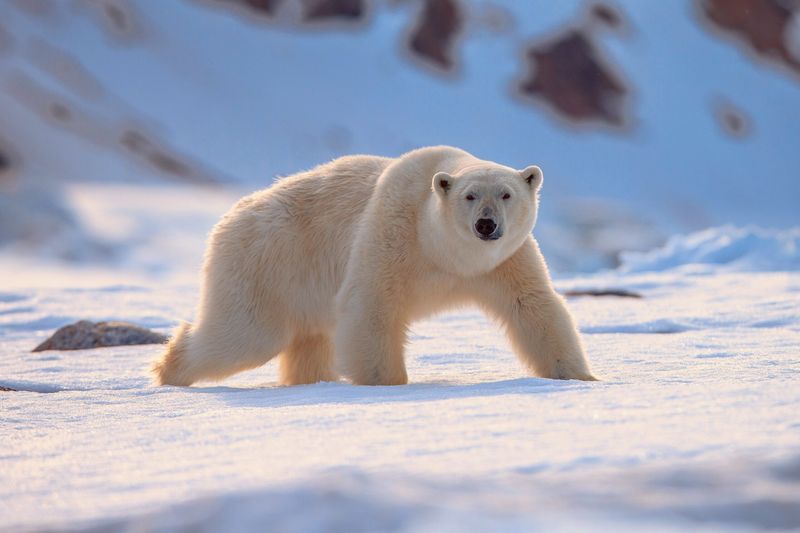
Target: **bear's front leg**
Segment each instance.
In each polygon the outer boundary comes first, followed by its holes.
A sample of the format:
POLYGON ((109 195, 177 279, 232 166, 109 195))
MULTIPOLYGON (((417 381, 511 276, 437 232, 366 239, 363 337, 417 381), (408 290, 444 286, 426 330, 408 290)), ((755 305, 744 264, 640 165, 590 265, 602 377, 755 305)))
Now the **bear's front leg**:
POLYGON ((392 298, 391 292, 380 290, 380 284, 354 275, 351 279, 359 279, 358 284, 346 282, 339 294, 337 325, 335 337, 335 358, 338 371, 356 385, 403 385, 408 381, 403 355, 407 327, 406 323, 398 312, 402 306, 392 298))
POLYGON ((518 358, 538 376, 556 379, 596 380, 589 368, 578 331, 562 297, 553 289, 545 263, 536 243, 531 236, 514 255, 486 276, 478 288, 478 299, 482 306, 505 325, 510 340, 518 358))

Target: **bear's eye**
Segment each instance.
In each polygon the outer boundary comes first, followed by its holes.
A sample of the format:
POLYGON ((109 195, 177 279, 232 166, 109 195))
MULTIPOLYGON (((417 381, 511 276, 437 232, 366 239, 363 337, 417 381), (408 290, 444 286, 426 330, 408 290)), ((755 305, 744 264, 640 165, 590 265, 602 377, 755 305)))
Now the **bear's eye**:
POLYGON ((511 195, 509 193, 505 193, 502 197, 503 200, 507 200, 510 199, 511 195))
POLYGON ((475 196, 471 194, 469 194, 466 196, 466 200, 469 201, 473 201, 475 200, 475 196))

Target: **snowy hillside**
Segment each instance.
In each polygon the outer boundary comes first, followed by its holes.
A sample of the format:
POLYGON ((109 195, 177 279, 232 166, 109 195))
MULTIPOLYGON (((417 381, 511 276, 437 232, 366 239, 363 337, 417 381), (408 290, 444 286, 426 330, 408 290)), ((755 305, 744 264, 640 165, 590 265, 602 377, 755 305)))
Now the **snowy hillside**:
POLYGON ((797 54, 798 32, 777 0, 749 0, 750 17, 763 16, 762 31, 772 32, 768 47, 748 25, 738 29, 735 10, 713 1, 583 3, 579 2, 377 1, 159 2, 104 0, 96 2, 8 2, 0 5, 0 152, 7 164, 0 196, 0 242, 25 241, 37 250, 63 238, 83 236, 87 250, 76 259, 96 260, 104 255, 59 191, 64 182, 169 180, 184 183, 237 182, 251 189, 269 184, 274 176, 292 173, 346 153, 396 155, 422 145, 451 143, 482 157, 521 167, 534 162, 545 168, 546 181, 540 229, 542 246, 558 271, 588 270, 615 265, 618 251, 650 249, 672 234, 725 224, 789 227, 797 224, 800 88, 791 53, 797 54))

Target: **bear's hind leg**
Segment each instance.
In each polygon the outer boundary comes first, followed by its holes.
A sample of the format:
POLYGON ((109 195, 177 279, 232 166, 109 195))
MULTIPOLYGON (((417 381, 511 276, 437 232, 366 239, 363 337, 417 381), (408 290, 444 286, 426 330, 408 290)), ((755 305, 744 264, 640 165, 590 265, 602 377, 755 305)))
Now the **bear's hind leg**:
POLYGON ((338 378, 332 369, 333 359, 333 343, 328 334, 321 333, 309 335, 297 335, 283 352, 280 357, 280 384, 287 385, 311 384, 323 381, 334 381, 338 378))
POLYGON ((192 326, 184 324, 169 343, 165 354, 152 365, 156 383, 160 385, 188 386, 198 381, 218 381, 236 373, 263 365, 277 355, 286 345, 285 332, 278 330, 271 331, 253 326, 245 330, 240 326, 236 328, 192 326))
POLYGON ((189 323, 183 322, 175 331, 172 338, 170 338, 167 344, 165 353, 157 360, 152 363, 151 371, 157 385, 169 385, 187 386, 191 384, 183 370, 186 361, 187 335, 191 328, 189 323))
POLYGON ((340 372, 357 385, 402 385, 408 382, 407 372, 404 361, 404 346, 406 339, 406 323, 392 314, 392 302, 378 303, 377 299, 373 299, 375 305, 368 305, 365 299, 348 299, 346 294, 342 309, 347 309, 339 318, 335 339, 336 351, 336 363, 340 372))

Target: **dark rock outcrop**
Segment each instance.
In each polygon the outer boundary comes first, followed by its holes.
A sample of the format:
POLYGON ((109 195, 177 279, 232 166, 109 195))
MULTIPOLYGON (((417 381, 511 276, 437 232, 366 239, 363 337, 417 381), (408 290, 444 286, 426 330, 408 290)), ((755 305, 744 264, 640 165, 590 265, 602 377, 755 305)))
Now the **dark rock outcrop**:
POLYGON ((618 10, 611 6, 602 3, 598 3, 591 6, 590 10, 590 14, 593 19, 612 29, 618 29, 624 26, 624 19, 618 10))
POLYGON ((717 99, 713 104, 713 112, 718 124, 724 133, 731 137, 740 139, 748 137, 752 129, 752 123, 748 116, 744 111, 727 100, 721 99, 717 99))
MULTIPOLYGON (((366 17, 366 0, 302 0, 302 22, 314 22, 330 20, 358 20, 366 17)), ((253 16, 271 19, 275 16, 284 2, 283 0, 205 0, 223 6, 244 8, 245 13, 253 16)))
POLYGON ((309 21, 340 20, 358 20, 365 16, 365 6, 363 0, 305 0, 304 5, 304 20, 309 21))
POLYGON ((568 297, 582 297, 586 296, 593 297, 616 297, 641 299, 642 295, 638 293, 624 289, 587 289, 585 290, 569 290, 564 292, 564 295, 568 297))
POLYGON ((217 177, 202 170, 181 159, 179 155, 171 151, 162 143, 141 131, 134 129, 127 129, 121 132, 119 140, 120 145, 127 149, 128 153, 134 156, 142 163, 172 179, 194 183, 212 184, 218 182, 217 177))
POLYGON ((238 9, 240 8, 248 14, 258 17, 272 18, 276 13, 283 1, 284 0, 204 0, 210 4, 215 4, 220 6, 238 9))
POLYGON ((624 126, 627 122, 625 100, 630 91, 620 77, 612 71, 589 35, 582 30, 571 29, 552 40, 531 46, 525 55, 529 65, 529 73, 520 83, 519 90, 522 94, 545 102, 563 117, 575 122, 596 121, 614 126, 624 126))
POLYGON ((127 322, 94 322, 83 320, 76 323, 59 328, 53 335, 31 351, 36 352, 48 350, 75 350, 125 345, 158 344, 166 342, 167 337, 161 334, 127 322))
POLYGON ((259 13, 269 16, 274 14, 282 0, 242 0, 239 2, 245 5, 249 8, 259 13))
POLYGON ((75 0, 74 5, 88 14, 93 22, 111 39, 117 44, 129 45, 140 44, 154 29, 147 19, 144 9, 140 8, 136 3, 125 0, 75 0))
POLYGON ((7 139, 0 135, 0 181, 7 180, 12 169, 19 166, 20 161, 19 160, 18 154, 13 145, 7 139))
POLYGON ((800 74, 800 58, 791 53, 788 42, 789 29, 795 12, 800 11, 800 2, 780 0, 695 0, 702 18, 711 27, 735 36, 747 46, 749 50, 759 57, 777 62, 800 74))
POLYGON ((445 70, 452 70, 456 64, 454 45, 463 23, 460 5, 454 0, 425 0, 423 8, 411 32, 409 43, 410 50, 414 55, 438 68, 445 70))

